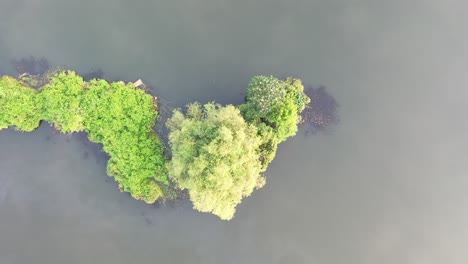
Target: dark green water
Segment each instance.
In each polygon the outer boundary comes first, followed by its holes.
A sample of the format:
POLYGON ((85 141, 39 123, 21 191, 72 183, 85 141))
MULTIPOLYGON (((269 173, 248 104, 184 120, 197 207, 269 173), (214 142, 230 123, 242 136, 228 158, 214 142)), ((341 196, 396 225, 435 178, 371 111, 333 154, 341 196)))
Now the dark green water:
POLYGON ((244 1, 185 0, 181 1, 116 1, 2 0, 0 4, 0 69, 6 71, 10 59, 29 55, 44 56, 54 63, 84 72, 94 68, 103 68, 108 78, 132 81, 140 78, 156 87, 157 94, 177 107, 194 100, 239 103, 250 77, 257 74, 270 74, 281 77, 292 75, 302 78, 306 84, 326 85, 339 102, 342 121, 331 133, 305 137, 303 133, 281 145, 276 158, 268 170, 267 185, 243 201, 232 221, 224 222, 211 215, 194 212, 189 203, 169 203, 158 208, 141 203, 118 191, 114 182, 106 176, 104 158, 91 146, 82 144, 76 136, 54 135, 46 123, 37 132, 26 134, 9 130, 0 132, 0 264, 53 263, 266 263, 372 264, 377 263, 466 263, 468 236, 468 176, 466 165, 468 158, 468 123, 465 116, 468 99, 466 70, 468 57, 467 4, 463 1, 347 1, 343 0, 321 1, 244 1))

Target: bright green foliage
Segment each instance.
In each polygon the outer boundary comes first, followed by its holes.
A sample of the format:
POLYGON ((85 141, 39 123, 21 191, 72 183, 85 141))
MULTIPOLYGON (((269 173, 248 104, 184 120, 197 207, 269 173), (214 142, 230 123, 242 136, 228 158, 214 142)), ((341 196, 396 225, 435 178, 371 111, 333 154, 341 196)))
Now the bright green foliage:
POLYGON ((81 77, 72 72, 60 72, 53 77, 49 83, 42 87, 39 95, 40 99, 43 103, 43 107, 42 112, 44 120, 52 124, 63 133, 68 133, 80 131, 84 129, 83 122, 82 110, 80 106, 80 102, 84 92, 85 83, 81 77))
POLYGON ((17 129, 24 131, 33 131, 38 127, 41 119, 41 102, 38 100, 36 91, 25 86, 21 81, 9 76, 4 76, 0 78, 0 130, 12 126, 16 126, 17 129))
POLYGON ((288 78, 285 82, 274 77, 256 76, 251 79, 248 87, 246 99, 246 103, 242 107, 242 111, 243 115, 248 122, 256 124, 264 123, 274 129, 280 142, 284 141, 289 137, 295 135, 297 131, 297 125, 300 120, 300 114, 310 99, 304 93, 304 88, 299 79, 288 78))
POLYGON ((102 143, 104 151, 108 153, 111 157, 108 164, 108 174, 114 176, 123 191, 130 192, 134 198, 144 200, 149 203, 153 202, 161 196, 162 192, 159 186, 154 180, 167 185, 166 160, 164 156, 164 145, 152 130, 157 114, 153 98, 147 94, 143 90, 137 89, 131 84, 126 85, 122 82, 108 83, 103 80, 93 80, 89 84, 81 102, 81 106, 83 113, 84 127, 92 141, 102 143))
POLYGON ((119 184, 120 189, 129 193, 135 198, 151 203, 160 198, 166 198, 176 193, 167 180, 168 169, 170 176, 180 189, 187 189, 196 210, 210 212, 227 221, 234 216, 236 206, 256 188, 260 188, 266 182, 261 174, 274 158, 278 144, 297 133, 297 125, 300 120, 300 114, 310 100, 305 94, 300 80, 289 78, 283 81, 272 77, 254 76, 249 84, 245 103, 238 108, 231 105, 225 107, 212 103, 202 106, 197 103, 189 104, 185 115, 177 109, 167 123, 169 131, 169 143, 172 148, 172 160, 168 165, 164 152, 164 145, 152 129, 158 114, 154 98, 132 84, 120 82, 109 83, 104 80, 94 80, 87 82, 73 72, 67 71, 34 79, 20 80, 6 76, 0 78, 0 130, 12 126, 23 131, 32 131, 37 128, 41 120, 46 120, 65 133, 86 131, 91 141, 103 144, 103 150, 111 156, 106 170, 119 184), (31 89, 29 84, 45 84, 38 91, 31 89))
POLYGON ((283 81, 273 77, 260 76, 256 76, 251 79, 248 87, 246 99, 246 103, 240 106, 241 112, 246 121, 257 126, 262 142, 259 151, 264 170, 271 161, 275 155, 278 144, 297 133, 297 125, 300 121, 300 114, 310 100, 304 93, 304 87, 299 79, 289 78, 283 81))
POLYGON ((110 155, 107 171, 109 175, 114 177, 119 184, 121 190, 128 192, 135 198, 151 203, 163 195, 161 188, 169 184, 167 179, 166 158, 164 154, 164 145, 152 129, 157 116, 157 110, 153 97, 140 89, 136 89, 132 84, 124 84, 123 82, 109 83, 103 80, 94 80, 88 83, 72 71, 58 73, 52 76, 49 83, 45 85, 37 92, 21 82, 11 77, 0 77, 0 129, 15 126, 22 131, 31 131, 38 127, 40 120, 45 120, 51 123, 65 134, 82 130, 88 132, 90 140, 103 144, 103 150, 110 155))
POLYGON ((260 173, 261 167, 258 157, 257 149, 260 143, 255 127, 247 124, 236 107, 229 105, 225 107, 212 103, 202 106, 197 103, 189 104, 186 115, 175 109, 172 117, 168 120, 167 125, 170 131, 169 136, 169 141, 172 148, 172 160, 170 164, 170 175, 182 189, 188 189, 190 197, 195 209, 204 212, 211 212, 223 219, 228 220, 232 218, 235 212, 235 207, 241 202, 242 198, 250 195, 255 188, 259 188, 264 184, 264 180, 260 173))

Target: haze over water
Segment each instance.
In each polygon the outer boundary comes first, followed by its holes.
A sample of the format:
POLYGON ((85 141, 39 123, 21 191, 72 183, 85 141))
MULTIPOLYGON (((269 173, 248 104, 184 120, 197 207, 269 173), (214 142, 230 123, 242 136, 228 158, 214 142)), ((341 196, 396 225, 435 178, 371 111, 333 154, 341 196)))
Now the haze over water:
POLYGON ((117 1, 1 0, 0 5, 0 71, 11 72, 10 59, 33 55, 46 57, 53 63, 83 72, 102 67, 107 78, 133 81, 139 78, 156 87, 154 92, 178 108, 191 101, 230 103, 240 103, 250 78, 258 74, 300 77, 306 85, 324 85, 340 104, 340 123, 331 132, 305 136, 303 131, 279 146, 278 154, 267 172, 267 184, 239 205, 235 218, 229 222, 192 210, 189 202, 168 203, 159 207, 132 200, 128 194, 120 193, 112 179, 106 176, 104 156, 92 145, 84 145, 77 135, 55 135, 46 123, 34 133, 23 133, 7 130, 0 133, 0 264, 45 263, 241 263, 398 264, 466 263, 468 236, 468 123, 465 117, 468 95, 467 85, 468 5, 463 1, 377 1, 311 0, 281 1, 277 0, 237 1, 192 0, 172 1, 117 1))

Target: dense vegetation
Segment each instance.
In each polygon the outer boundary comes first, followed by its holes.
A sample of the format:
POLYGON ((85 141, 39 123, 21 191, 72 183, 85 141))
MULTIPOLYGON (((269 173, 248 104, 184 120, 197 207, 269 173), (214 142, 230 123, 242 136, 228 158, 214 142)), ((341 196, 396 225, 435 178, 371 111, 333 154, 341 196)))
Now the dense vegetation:
POLYGON ((249 84, 245 104, 241 105, 240 109, 230 105, 224 107, 212 103, 202 106, 198 104, 189 104, 185 115, 178 110, 174 110, 173 117, 168 121, 169 135, 169 140, 173 155, 170 164, 170 175, 180 187, 188 190, 195 209, 204 212, 211 212, 223 219, 232 219, 236 206, 241 202, 242 198, 250 195, 254 189, 263 186, 265 181, 261 174, 275 156, 277 145, 296 133, 301 119, 300 114, 310 100, 304 93, 304 88, 298 79, 289 78, 284 81, 271 77, 257 76, 252 78, 249 84))
POLYGON ((164 147, 161 141, 152 129, 157 116, 157 111, 154 99, 142 90, 136 88, 131 84, 120 82, 109 83, 103 80, 94 80, 86 82, 72 71, 53 74, 49 82, 37 91, 29 88, 25 82, 6 76, 0 78, 0 129, 13 126, 22 131, 32 131, 38 127, 41 120, 45 120, 64 133, 83 131, 87 132, 91 141, 103 144, 103 150, 110 155, 107 171, 109 175, 114 177, 119 184, 120 189, 129 193, 135 198, 151 203, 155 201, 163 195, 161 187, 168 185, 166 163, 166 158, 163 153, 164 147))
POLYGON ((6 76, 0 77, 0 130, 12 126, 16 126, 18 130, 27 131, 32 131, 37 128, 42 117, 41 113, 42 103, 39 99, 36 91, 25 86, 18 80, 12 77, 6 76))
POLYGON ((279 143, 296 134, 298 129, 298 124, 301 120, 301 114, 310 100, 304 92, 304 87, 299 79, 288 78, 284 81, 273 77, 261 76, 254 76, 251 80, 248 86, 247 93, 244 104, 240 106, 241 112, 247 122, 254 125, 258 128, 258 134, 261 139, 261 144, 259 148, 259 153, 263 170, 265 170, 274 157, 279 143))
POLYGON ((304 93, 304 87, 299 79, 289 78, 285 80, 264 76, 253 77, 248 86, 245 103, 237 107, 231 105, 223 106, 213 103, 202 105, 195 103, 189 104, 185 113, 176 109, 166 123, 169 132, 168 139, 172 157, 169 163, 164 153, 165 146, 153 129, 158 112, 155 98, 132 85, 121 82, 110 83, 101 79, 86 80, 71 71, 18 79, 6 76, 0 77, 0 129, 14 127, 22 131, 34 131, 43 119, 64 133, 85 131, 93 142, 102 143, 103 149, 110 157, 107 168, 108 175, 113 176, 118 183, 121 191, 129 192, 134 198, 151 203, 160 198, 165 198, 176 189, 187 190, 195 209, 204 212, 210 212, 227 221, 234 216, 236 206, 255 189, 264 186, 265 180, 262 174, 275 156, 278 144, 297 133, 302 111, 306 108, 311 110, 309 97, 304 93), (168 175, 172 180, 172 186, 168 180, 168 175))
POLYGON ((257 135, 257 131, 254 126, 247 124, 236 107, 229 105, 224 107, 213 103, 205 104, 202 108, 201 104, 188 104, 186 115, 175 109, 173 116, 168 122, 170 133, 169 139, 172 150, 172 160, 170 168, 170 174, 181 188, 189 190, 189 194, 195 209, 204 212, 211 212, 223 219, 229 220, 233 217, 236 205, 240 203, 243 197, 249 196, 255 188, 263 186, 264 180, 260 174, 261 166, 257 153, 260 140, 257 135))

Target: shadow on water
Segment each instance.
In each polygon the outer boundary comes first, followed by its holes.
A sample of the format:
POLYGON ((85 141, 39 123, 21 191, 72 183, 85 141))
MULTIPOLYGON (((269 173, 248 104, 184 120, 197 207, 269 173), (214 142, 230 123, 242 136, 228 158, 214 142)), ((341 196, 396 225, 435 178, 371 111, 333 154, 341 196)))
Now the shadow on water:
POLYGON ((96 69, 82 75, 83 79, 87 82, 93 79, 104 79, 104 75, 105 75, 103 70, 101 69, 96 69))
MULTIPOLYGON (((12 59, 10 62, 14 68, 18 76, 23 76, 27 75, 31 76, 42 75, 46 74, 47 72, 58 65, 50 65, 49 60, 44 57, 37 58, 31 55, 31 56, 18 59, 12 59)), ((103 70, 98 68, 86 73, 82 74, 82 76, 85 81, 89 81, 93 79, 104 79, 105 74, 103 70)), ((3 75, 3 72, 0 68, 0 75, 3 75)))
POLYGON ((339 105, 336 100, 326 89, 323 85, 317 88, 310 86, 304 90, 305 93, 311 100, 304 110, 301 115, 302 119, 301 127, 304 127, 306 135, 329 131, 332 127, 337 125, 340 121, 338 113, 338 109, 339 105))
POLYGON ((19 76, 20 75, 26 74, 33 75, 41 75, 45 73, 50 69, 50 64, 49 62, 45 57, 37 58, 33 56, 30 56, 26 58, 16 59, 12 59, 11 62, 12 65, 15 69, 19 76))

